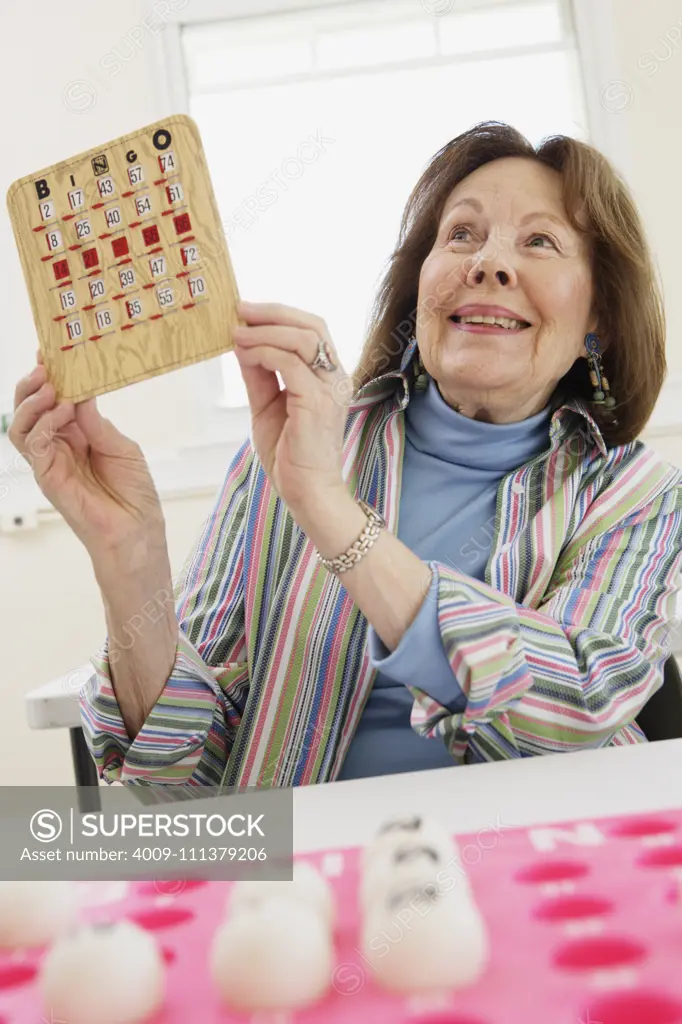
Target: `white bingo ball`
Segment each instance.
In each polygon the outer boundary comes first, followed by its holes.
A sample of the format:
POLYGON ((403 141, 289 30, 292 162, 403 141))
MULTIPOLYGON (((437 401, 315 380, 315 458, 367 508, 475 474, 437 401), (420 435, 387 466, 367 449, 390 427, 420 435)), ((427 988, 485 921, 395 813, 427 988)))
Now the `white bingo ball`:
POLYGON ((71 926, 76 919, 78 903, 75 887, 69 881, 0 881, 0 948, 17 948, 43 945, 53 940, 71 926))
POLYGON ((363 850, 361 856, 361 869, 366 872, 372 864, 384 865, 417 848, 432 851, 441 862, 445 863, 458 854, 458 848, 456 842, 445 828, 438 821, 415 814, 388 820, 380 829, 374 838, 363 850))
POLYGON ((329 929, 320 915, 308 906, 288 899, 274 897, 253 905, 249 913, 238 913, 226 920, 213 936, 209 963, 211 976, 225 1004, 233 1009, 247 1011, 304 1008, 322 997, 330 984, 334 965, 334 952, 329 929))
POLYGON ((271 880, 267 881, 243 880, 235 882, 228 895, 227 905, 230 915, 249 910, 262 903, 269 901, 273 898, 283 898, 301 903, 318 913, 329 927, 333 927, 335 919, 335 902, 331 886, 321 873, 310 862, 294 860, 291 880, 271 880))
POLYGON ((377 982, 387 989, 396 992, 436 991, 464 987, 473 983, 482 975, 489 958, 489 942, 483 918, 472 900, 456 898, 451 893, 431 899, 415 894, 409 902, 401 893, 402 906, 375 908, 364 918, 361 939, 363 953, 375 969, 377 982))
POLYGON ((407 849, 408 856, 388 861, 378 860, 373 862, 361 876, 359 884, 359 900, 362 910, 366 913, 374 907, 387 905, 395 892, 423 889, 430 893, 453 894, 456 898, 473 899, 473 893, 468 877, 459 861, 452 858, 441 860, 430 850, 426 852, 421 848, 407 849))
POLYGON ((115 923, 84 926, 57 941, 43 961, 40 977, 40 985, 45 1006, 52 1014, 54 1020, 63 1020, 71 1024, 134 1024, 146 1020, 162 1006, 165 994, 165 964, 159 947, 153 936, 133 922, 123 920, 115 923))

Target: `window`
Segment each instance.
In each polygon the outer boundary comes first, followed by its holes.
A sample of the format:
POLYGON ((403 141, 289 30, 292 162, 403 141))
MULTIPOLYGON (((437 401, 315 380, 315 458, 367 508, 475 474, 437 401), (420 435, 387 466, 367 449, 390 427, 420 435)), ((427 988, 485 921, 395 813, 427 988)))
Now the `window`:
MULTIPOLYGON (((532 2, 458 0, 450 12, 436 17, 416 0, 399 0, 302 7, 293 12, 183 24, 181 38, 189 110, 202 132, 240 293, 246 300, 282 302, 325 317, 346 371, 358 361, 374 295, 397 237, 401 213, 409 193, 431 156, 452 138, 481 119, 510 121, 534 142, 557 132, 587 138, 576 48, 566 0, 536 0, 532 2)), ((235 356, 224 356, 224 404, 235 407, 247 402, 235 356)))

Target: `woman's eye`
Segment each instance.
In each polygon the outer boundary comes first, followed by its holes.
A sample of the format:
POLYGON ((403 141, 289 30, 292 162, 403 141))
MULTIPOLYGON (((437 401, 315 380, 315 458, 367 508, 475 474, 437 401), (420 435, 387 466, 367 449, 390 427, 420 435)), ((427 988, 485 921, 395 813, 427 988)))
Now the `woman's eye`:
POLYGON ((452 230, 450 237, 450 241, 464 241, 469 240, 465 237, 456 237, 459 236, 466 236, 470 234, 469 229, 464 227, 457 227, 452 230))
MULTIPOLYGON (((543 234, 537 234, 532 236, 529 240, 529 244, 533 247, 539 247, 532 244, 532 243, 538 239, 544 240, 549 243, 552 247, 557 248, 553 240, 550 236, 543 234)), ((545 246, 540 246, 541 247, 545 246)))

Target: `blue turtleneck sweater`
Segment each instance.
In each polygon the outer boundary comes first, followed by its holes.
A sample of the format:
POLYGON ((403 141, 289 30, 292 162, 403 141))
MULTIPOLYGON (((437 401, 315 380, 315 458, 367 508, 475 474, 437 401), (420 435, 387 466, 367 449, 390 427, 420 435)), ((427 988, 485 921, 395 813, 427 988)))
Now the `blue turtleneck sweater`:
MULTIPOLYGON (((414 392, 405 410, 405 446, 397 537, 424 561, 434 560, 450 565, 476 579, 482 580, 491 550, 498 488, 504 476, 549 447, 549 408, 518 423, 497 425, 466 418, 451 408, 442 397, 434 380, 429 377, 427 389, 414 392)), ((454 763, 442 740, 421 738, 409 725, 413 700, 406 686, 428 677, 430 692, 454 711, 463 709, 466 700, 453 674, 443 648, 437 620, 437 577, 434 573, 431 590, 394 651, 390 652, 370 625, 368 642, 372 665, 379 670, 339 776, 343 779, 448 766, 454 763)))

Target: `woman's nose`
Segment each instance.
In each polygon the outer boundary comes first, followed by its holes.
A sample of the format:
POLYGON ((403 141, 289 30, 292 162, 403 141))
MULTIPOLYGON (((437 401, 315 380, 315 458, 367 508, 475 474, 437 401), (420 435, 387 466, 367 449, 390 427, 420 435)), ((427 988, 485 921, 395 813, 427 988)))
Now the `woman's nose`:
POLYGON ((469 265, 465 267, 466 283, 471 286, 479 285, 487 281, 494 280, 502 286, 514 285, 516 280, 516 273, 512 262, 502 246, 489 239, 487 244, 469 258, 469 265))
POLYGON ((481 284, 489 277, 493 276, 501 285, 505 286, 510 283, 510 276, 504 269, 497 269, 494 273, 488 272, 480 265, 473 273, 468 275, 468 283, 475 284, 481 284))

